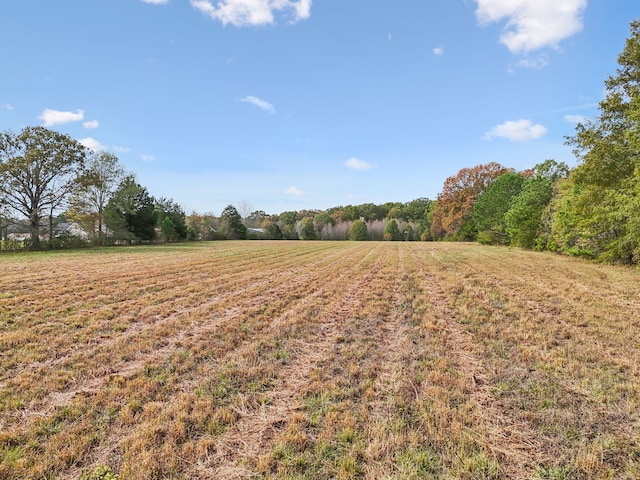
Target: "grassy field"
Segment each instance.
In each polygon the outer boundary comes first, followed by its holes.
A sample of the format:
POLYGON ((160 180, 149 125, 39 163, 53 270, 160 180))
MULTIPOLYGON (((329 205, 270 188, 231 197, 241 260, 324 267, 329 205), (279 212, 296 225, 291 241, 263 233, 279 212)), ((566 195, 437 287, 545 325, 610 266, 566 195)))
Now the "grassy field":
POLYGON ((269 479, 640 479, 640 271, 599 265, 556 255, 452 243, 217 242, 200 244, 0 256, 0 478, 64 479, 86 478, 155 479, 167 478, 204 479, 264 478, 269 479))

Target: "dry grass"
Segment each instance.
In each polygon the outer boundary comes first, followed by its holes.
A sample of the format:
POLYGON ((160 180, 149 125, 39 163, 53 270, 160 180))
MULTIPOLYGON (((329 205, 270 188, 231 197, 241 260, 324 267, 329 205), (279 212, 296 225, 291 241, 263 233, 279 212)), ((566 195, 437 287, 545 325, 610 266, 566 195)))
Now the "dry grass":
POLYGON ((576 479, 640 478, 640 277, 637 270, 597 265, 554 255, 462 244, 286 242, 225 242, 179 246, 0 256, 0 478, 80 478, 105 465, 123 479, 171 478, 446 479, 576 479))

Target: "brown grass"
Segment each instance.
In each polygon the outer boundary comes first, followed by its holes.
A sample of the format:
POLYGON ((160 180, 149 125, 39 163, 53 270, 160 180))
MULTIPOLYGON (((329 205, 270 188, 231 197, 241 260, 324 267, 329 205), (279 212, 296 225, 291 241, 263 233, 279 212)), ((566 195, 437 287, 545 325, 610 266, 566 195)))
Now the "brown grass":
POLYGON ((103 464, 124 479, 169 478, 327 478, 596 479, 640 477, 639 413, 640 409, 640 277, 637 270, 604 266, 549 254, 463 244, 287 242, 222 242, 179 246, 6 256, 0 259, 0 478, 79 478, 103 464))

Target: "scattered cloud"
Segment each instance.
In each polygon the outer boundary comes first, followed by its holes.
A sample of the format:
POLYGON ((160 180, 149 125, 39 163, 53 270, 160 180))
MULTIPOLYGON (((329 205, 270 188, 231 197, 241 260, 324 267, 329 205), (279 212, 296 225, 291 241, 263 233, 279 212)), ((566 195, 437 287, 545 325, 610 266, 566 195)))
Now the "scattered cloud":
POLYGON ((506 19, 506 25, 499 40, 514 54, 522 54, 548 47, 557 48, 561 41, 574 35, 582 30, 583 26, 582 15, 587 5, 587 0, 475 0, 478 5, 476 13, 479 22, 484 25, 499 22, 506 19))
POLYGON ((291 15, 290 24, 309 18, 312 0, 220 0, 212 2, 211 0, 190 0, 192 7, 215 20, 220 21, 223 25, 230 24, 237 26, 255 26, 275 23, 273 15, 277 12, 287 12, 291 15))
POLYGON ((5 103, 0 106, 0 108, 7 110, 14 110, 14 108, 11 104, 5 103))
POLYGON ((298 188, 294 186, 292 186, 287 188, 284 192, 286 195, 296 197, 300 197, 304 196, 304 192, 298 188))
POLYGON ((142 2, 150 4, 157 4, 155 5, 165 4, 169 3, 169 0, 141 0, 142 2))
POLYGON ((365 161, 354 157, 347 160, 344 164, 347 168, 360 171, 367 171, 376 168, 376 165, 372 165, 365 161))
POLYGON ((96 120, 91 121, 83 122, 83 127, 87 129, 95 129, 99 127, 99 122, 96 120))
POLYGON ((520 60, 515 64, 515 68, 510 67, 509 72, 514 73, 515 69, 524 69, 539 70, 547 67, 549 63, 547 55, 540 55, 533 58, 525 58, 520 60))
POLYGON ((547 133, 547 128, 542 125, 536 124, 534 125, 532 121, 524 119, 513 121, 508 121, 494 127, 484 135, 484 139, 490 140, 497 137, 505 138, 515 142, 525 142, 531 140, 540 138, 547 133))
POLYGON ((116 146, 114 144, 113 149, 114 151, 118 153, 128 153, 132 150, 128 147, 124 147, 116 146))
POLYGON ((66 111, 58 111, 50 109, 45 109, 41 115, 37 118, 43 121, 43 126, 47 127, 57 125, 64 124, 72 122, 81 121, 84 119, 84 111, 79 109, 74 112, 66 111))
POLYGON ((444 54, 444 48, 439 46, 440 47, 437 47, 433 48, 433 51, 434 55, 439 56, 443 56, 444 54))
POLYGON ((589 117, 581 115, 573 114, 569 114, 564 116, 564 120, 569 123, 573 124, 584 123, 589 120, 589 117))
POLYGON ((141 156, 141 160, 144 162, 153 162, 155 159, 156 158, 152 155, 148 154, 142 154, 141 156))
POLYGON ((268 102, 253 96, 247 96, 240 99, 240 101, 252 104, 272 114, 276 113, 274 106, 268 102))
POLYGON ((95 152, 99 152, 108 150, 107 149, 107 148, 98 141, 97 140, 90 137, 78 140, 78 142, 87 148, 95 152))

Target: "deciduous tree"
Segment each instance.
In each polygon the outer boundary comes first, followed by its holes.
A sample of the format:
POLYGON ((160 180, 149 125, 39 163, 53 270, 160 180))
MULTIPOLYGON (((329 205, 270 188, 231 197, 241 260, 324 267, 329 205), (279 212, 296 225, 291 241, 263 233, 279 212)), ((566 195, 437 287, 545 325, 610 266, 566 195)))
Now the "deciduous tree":
POLYGON ((359 220, 354 221, 351 226, 349 230, 349 240, 354 241, 363 241, 367 240, 367 228, 366 223, 361 219, 357 219, 359 220))
POLYGON ((505 215, 509 209, 514 198, 518 196, 522 189, 525 179, 522 175, 514 172, 507 172, 495 179, 477 199, 473 206, 472 215, 472 219, 475 227, 478 233, 478 240, 482 243, 500 244, 505 245, 509 243, 506 227, 505 215))
MULTIPOLYGON (((568 140, 581 163, 571 174, 572 187, 566 191, 573 197, 565 205, 571 207, 562 211, 567 225, 575 225, 580 232, 580 239, 574 239, 578 251, 589 253, 603 260, 626 263, 640 262, 640 170, 638 160, 640 156, 640 26, 640 19, 631 22, 631 34, 618 58, 619 69, 605 81, 606 93, 599 106, 599 116, 577 126, 575 135, 568 140)), ((561 237, 567 237, 566 231, 561 237)))
POLYGON ((96 238, 99 244, 104 244, 104 212, 108 202, 125 174, 116 156, 107 152, 93 152, 88 158, 85 172, 70 197, 69 208, 67 212, 69 219, 75 221, 82 226, 87 233, 96 238))
POLYGON ((471 240, 475 233, 472 228, 462 229, 470 220, 474 204, 479 195, 498 177, 510 170, 495 162, 469 168, 463 168, 457 174, 446 179, 442 191, 438 196, 437 205, 433 220, 436 225, 441 227, 447 236, 455 238, 456 234, 464 240, 471 240))
POLYGON ((83 172, 86 150, 82 145, 68 136, 42 127, 26 127, 18 135, 8 131, 0 133, 0 197, 9 207, 25 216, 30 223, 31 248, 38 248, 40 244, 40 228, 41 218, 45 215, 50 215, 62 205, 76 185, 83 172))

